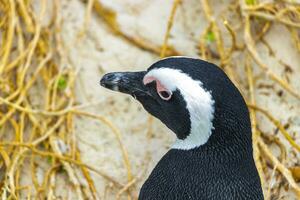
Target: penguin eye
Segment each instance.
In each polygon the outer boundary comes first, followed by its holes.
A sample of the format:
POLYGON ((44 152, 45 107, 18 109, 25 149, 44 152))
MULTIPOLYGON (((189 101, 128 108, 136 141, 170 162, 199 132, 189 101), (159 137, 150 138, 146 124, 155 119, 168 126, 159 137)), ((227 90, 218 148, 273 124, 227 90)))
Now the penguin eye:
POLYGON ((171 99, 172 93, 172 92, 164 90, 162 91, 157 91, 159 96, 164 100, 166 100, 166 101, 171 99))
POLYGON ((147 85, 151 83, 155 83, 156 87, 156 90, 161 99, 165 100, 166 101, 170 100, 172 96, 172 91, 168 90, 159 80, 154 77, 150 76, 149 77, 145 76, 143 80, 144 85, 147 85))

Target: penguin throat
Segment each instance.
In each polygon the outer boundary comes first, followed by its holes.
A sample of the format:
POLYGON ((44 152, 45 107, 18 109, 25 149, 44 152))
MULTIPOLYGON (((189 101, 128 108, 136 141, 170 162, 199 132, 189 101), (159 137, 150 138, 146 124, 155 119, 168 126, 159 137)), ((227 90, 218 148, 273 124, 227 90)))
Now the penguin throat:
POLYGON ((197 80, 192 79, 190 76, 180 70, 168 68, 157 68, 159 69, 154 69, 148 72, 147 76, 152 76, 159 80, 164 86, 171 91, 178 89, 186 103, 186 109, 188 110, 190 118, 190 130, 188 135, 183 139, 177 138, 175 142, 172 146, 173 149, 189 150, 200 146, 206 143, 211 135, 214 128, 213 126, 214 108, 214 101, 210 92, 204 89, 202 82, 197 80))

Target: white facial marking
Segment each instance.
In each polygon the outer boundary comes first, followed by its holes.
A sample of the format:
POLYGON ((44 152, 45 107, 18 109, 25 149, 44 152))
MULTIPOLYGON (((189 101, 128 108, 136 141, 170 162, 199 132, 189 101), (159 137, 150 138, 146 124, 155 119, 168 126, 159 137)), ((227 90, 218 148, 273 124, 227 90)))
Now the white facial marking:
POLYGON ((168 68, 157 68, 159 69, 154 69, 148 72, 145 77, 151 76, 159 80, 164 87, 171 91, 179 90, 185 101, 187 105, 187 110, 189 111, 191 126, 190 134, 183 140, 177 139, 173 145, 172 148, 176 149, 189 150, 204 144, 208 141, 214 127, 212 123, 213 119, 214 111, 214 101, 210 92, 205 90, 202 83, 197 80, 193 80, 191 77, 179 70, 168 68))

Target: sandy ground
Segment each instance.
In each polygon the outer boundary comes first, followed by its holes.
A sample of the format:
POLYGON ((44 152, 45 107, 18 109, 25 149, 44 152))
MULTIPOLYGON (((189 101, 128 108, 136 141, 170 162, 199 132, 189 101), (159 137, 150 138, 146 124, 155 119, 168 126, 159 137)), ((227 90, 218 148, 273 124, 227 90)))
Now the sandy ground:
MULTIPOLYGON (((160 158, 166 153, 175 136, 162 124, 158 120, 154 120, 153 129, 153 137, 146 139, 148 114, 142 109, 141 105, 131 97, 106 90, 99 86, 99 80, 104 73, 114 71, 143 70, 159 59, 157 55, 147 52, 136 47, 124 40, 112 34, 103 21, 93 14, 85 37, 78 41, 77 37, 84 21, 85 5, 78 0, 61 0, 64 20, 62 30, 64 43, 69 52, 70 59, 75 68, 79 71, 76 90, 79 103, 89 103, 98 102, 97 105, 85 109, 96 114, 105 116, 109 119, 122 131, 122 141, 128 152, 133 175, 139 178, 137 183, 133 190, 138 194, 139 188, 160 158), (149 160, 149 165, 145 164, 149 160)), ((162 44, 167 21, 173 1, 169 0, 162 1, 158 0, 149 1, 145 0, 102 0, 105 5, 118 12, 118 21, 123 31, 129 34, 136 35, 156 45, 162 44)), ((123 183, 127 183, 127 176, 119 146, 115 137, 110 130, 102 123, 88 119, 76 118, 76 134, 78 143, 84 162, 90 165, 96 166, 123 183)), ((191 0, 183 3, 176 14, 174 26, 171 33, 170 43, 184 55, 191 56, 197 56, 196 45, 200 34, 207 25, 198 1, 191 0)), ((263 85, 270 85, 275 88, 278 93, 282 90, 272 82, 265 79, 261 72, 256 71, 257 83, 263 86, 256 92, 258 104, 273 111, 274 115, 284 124, 288 122, 292 124, 288 131, 295 134, 300 132, 300 102, 285 92, 280 97, 263 85)), ((292 68, 293 72, 288 78, 293 86, 300 92, 300 58, 291 40, 286 36, 290 34, 284 27, 279 25, 272 28, 265 39, 275 49, 274 53, 292 68)), ((102 177, 93 174, 93 179, 97 188, 98 193, 101 198, 113 199, 116 193, 102 177)), ((285 69, 271 58, 266 47, 262 45, 258 47, 262 58, 277 74, 281 75, 285 69)), ((274 132, 275 128, 271 126, 267 119, 258 114, 259 121, 262 121, 260 128, 270 133, 274 132)), ((235 54, 235 70, 240 73, 244 73, 244 68, 241 61, 243 57, 235 54)), ((288 166, 297 163, 300 155, 290 153, 288 166)), ((218 1, 212 1, 211 5, 216 5, 216 13, 221 12, 218 1)), ((241 80, 242 87, 246 87, 246 79, 241 80)), ((293 196, 287 196, 283 199, 293 199, 293 196)), ((283 143, 287 143, 279 134, 283 143)), ((298 143, 300 143, 300 138, 298 134, 298 143)))

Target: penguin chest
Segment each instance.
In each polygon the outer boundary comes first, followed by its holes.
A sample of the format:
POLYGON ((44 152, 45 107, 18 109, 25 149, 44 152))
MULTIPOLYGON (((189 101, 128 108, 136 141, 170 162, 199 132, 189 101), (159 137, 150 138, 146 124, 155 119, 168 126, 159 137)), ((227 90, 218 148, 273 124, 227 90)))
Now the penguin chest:
POLYGON ((141 200, 170 199, 174 200, 187 199, 193 200, 204 199, 254 199, 258 200, 263 198, 258 175, 255 167, 252 169, 251 165, 246 165, 250 167, 249 169, 243 165, 241 169, 235 169, 233 170, 229 168, 231 166, 226 166, 215 164, 209 165, 198 158, 193 158, 183 159, 177 156, 171 156, 167 154, 158 164, 152 172, 147 180, 142 187, 139 198, 141 200), (250 172, 254 170, 254 174, 250 172))

